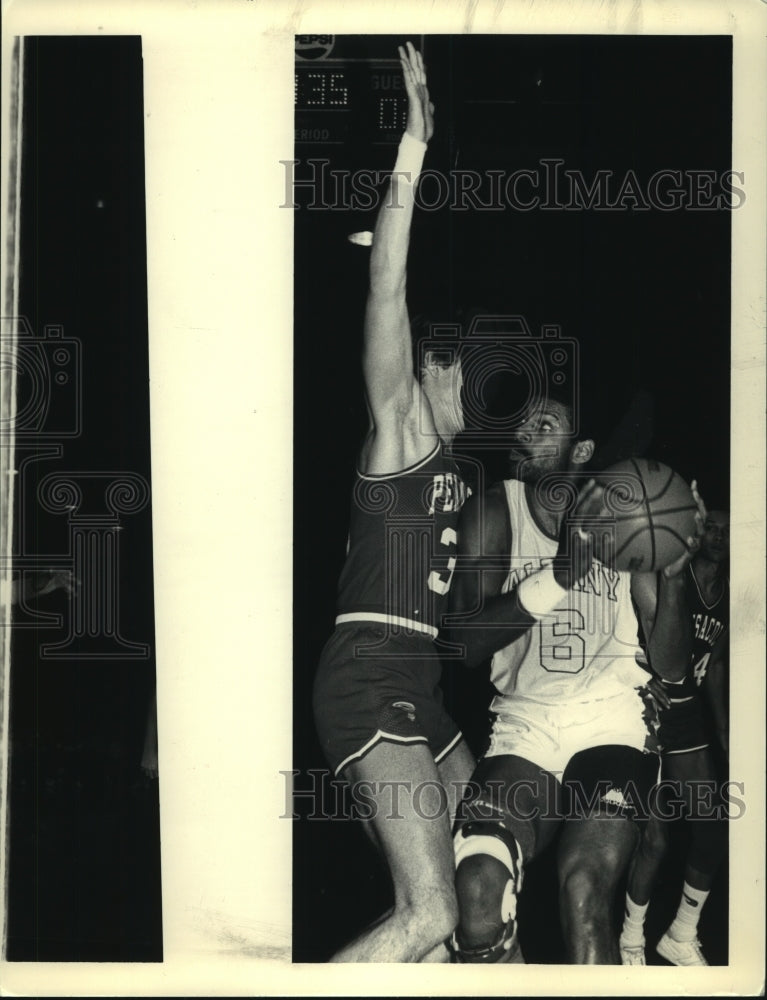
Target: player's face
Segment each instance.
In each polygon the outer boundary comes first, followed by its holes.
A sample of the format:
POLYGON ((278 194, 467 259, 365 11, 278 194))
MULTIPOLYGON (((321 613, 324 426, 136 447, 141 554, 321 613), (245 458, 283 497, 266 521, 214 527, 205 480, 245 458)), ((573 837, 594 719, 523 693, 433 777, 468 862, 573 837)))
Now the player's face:
POLYGON ((567 407, 555 401, 546 401, 545 404, 533 404, 515 434, 515 441, 510 453, 513 477, 525 482, 536 482, 549 473, 569 471, 570 465, 570 454, 573 443, 571 422, 567 407))
POLYGON ((726 512, 716 511, 710 511, 707 516, 701 541, 701 552, 705 557, 714 562, 724 562, 729 556, 729 517, 726 512))

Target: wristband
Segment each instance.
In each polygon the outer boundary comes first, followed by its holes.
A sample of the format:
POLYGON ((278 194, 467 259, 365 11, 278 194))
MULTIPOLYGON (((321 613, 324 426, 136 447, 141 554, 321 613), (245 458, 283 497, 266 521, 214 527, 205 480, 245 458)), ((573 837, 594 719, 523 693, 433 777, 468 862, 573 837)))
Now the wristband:
POLYGON ((553 568, 549 565, 526 578, 518 585, 517 590, 518 599, 523 608, 532 616, 539 619, 549 614, 562 600, 568 592, 558 584, 554 576, 553 568))
POLYGON ((405 132, 399 145, 397 158, 394 168, 393 175, 399 180, 412 186, 416 183, 420 173, 427 145, 426 143, 416 139, 405 132))

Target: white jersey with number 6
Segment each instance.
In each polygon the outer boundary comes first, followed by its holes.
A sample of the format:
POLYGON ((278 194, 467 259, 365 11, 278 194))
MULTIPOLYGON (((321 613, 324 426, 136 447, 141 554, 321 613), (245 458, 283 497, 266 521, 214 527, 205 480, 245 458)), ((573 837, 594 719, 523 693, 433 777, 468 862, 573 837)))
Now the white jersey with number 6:
MULTIPOLYGON (((570 591, 552 613, 531 628, 519 639, 496 653, 492 661, 491 679, 499 694, 490 709, 496 711, 509 696, 552 705, 596 701, 644 685, 649 678, 648 672, 639 664, 638 623, 630 592, 631 573, 611 570, 595 559, 588 577, 570 591)), ((524 483, 508 479, 504 484, 511 526, 512 542, 509 572, 502 590, 506 593, 527 576, 550 563, 559 545, 539 528, 528 507, 524 483)))

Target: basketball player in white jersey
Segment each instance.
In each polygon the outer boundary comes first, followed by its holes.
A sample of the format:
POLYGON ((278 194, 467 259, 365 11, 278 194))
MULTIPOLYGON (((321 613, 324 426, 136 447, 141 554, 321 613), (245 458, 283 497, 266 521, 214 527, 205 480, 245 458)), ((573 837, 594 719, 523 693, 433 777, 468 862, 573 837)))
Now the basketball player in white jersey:
POLYGON ((460 917, 452 942, 457 962, 520 961, 515 910, 524 868, 561 831, 558 852, 560 915, 569 961, 581 964, 621 964, 612 914, 616 888, 640 837, 636 820, 646 819, 646 797, 658 778, 657 708, 646 687, 651 675, 639 663, 637 608, 642 620, 657 673, 676 680, 689 657, 691 641, 682 570, 697 545, 696 537, 688 539, 689 551, 659 575, 618 573, 593 557, 590 535, 576 527, 601 514, 604 493, 591 479, 573 504, 578 487, 588 480, 584 470, 594 451, 594 441, 572 437, 572 413, 567 404, 549 398, 535 401, 515 437, 513 477, 466 502, 459 526, 459 553, 451 594, 451 638, 464 644, 469 667, 492 657, 491 679, 498 693, 491 705, 493 723, 489 747, 474 773, 471 792, 459 810, 455 828, 456 880, 460 917))
POLYGON ((338 590, 336 626, 323 651, 314 687, 314 716, 321 744, 335 775, 362 789, 374 808, 366 826, 388 865, 394 888, 394 908, 331 958, 336 962, 448 961, 446 943, 457 922, 451 830, 452 815, 474 765, 473 756, 442 704, 439 682, 442 670, 436 639, 451 582, 458 514, 467 490, 447 446, 463 427, 460 360, 425 356, 420 381, 413 372, 411 333, 406 300, 406 266, 415 184, 434 125, 422 57, 409 45, 400 55, 408 101, 407 127, 391 182, 377 219, 370 264, 370 284, 364 328, 363 368, 371 425, 359 458, 350 516, 349 547, 338 590))
MULTIPOLYGON (((691 835, 681 896, 674 920, 657 944, 657 952, 668 961, 679 966, 707 965, 698 936, 698 922, 727 848, 727 831, 717 787, 720 780, 712 745, 717 740, 726 760, 729 749, 727 664, 729 625, 729 513, 711 510, 706 519, 700 547, 684 575, 687 584, 689 611, 694 632, 693 646, 684 677, 677 684, 663 681, 670 703, 660 714, 663 789, 682 807, 691 835), (711 714, 706 713, 705 698, 711 714)), ((675 815, 665 802, 660 810, 652 812, 630 871, 620 946, 623 965, 645 965, 644 922, 658 870, 668 847, 667 822, 662 817, 675 815)))

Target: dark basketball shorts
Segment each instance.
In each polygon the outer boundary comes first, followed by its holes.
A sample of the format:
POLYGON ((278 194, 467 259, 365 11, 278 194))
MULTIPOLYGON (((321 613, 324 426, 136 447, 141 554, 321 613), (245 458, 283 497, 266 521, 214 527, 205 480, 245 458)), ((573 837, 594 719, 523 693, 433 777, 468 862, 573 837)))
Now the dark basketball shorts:
MULTIPOLYGON (((646 688, 630 688, 611 697, 575 705, 570 702, 543 704, 520 698, 496 698, 492 705, 493 725, 486 761, 505 756, 520 757, 554 776, 561 787, 561 812, 563 817, 576 819, 591 815, 619 815, 639 821, 647 820, 650 792, 659 780, 660 768, 657 739, 657 709, 646 688)), ((493 773, 503 774, 504 766, 501 762, 493 773)), ((509 807, 506 802, 498 804, 499 808, 509 807)), ((552 805, 548 799, 543 808, 552 805)))
POLYGON ((698 696, 693 696, 683 701, 673 702, 670 708, 661 710, 659 736, 663 756, 681 754, 703 749, 710 746, 711 741, 708 732, 702 704, 698 696))
POLYGON ((506 816, 518 822, 539 817, 544 821, 575 821, 593 818, 618 817, 643 824, 650 818, 653 791, 660 776, 660 758, 658 754, 622 744, 606 744, 581 750, 573 755, 562 772, 554 773, 542 768, 540 778, 531 778, 527 771, 522 778, 512 759, 516 754, 487 757, 480 761, 456 820, 457 827, 476 819, 497 819, 506 816))
POLYGON ((642 823, 649 818, 651 793, 660 776, 660 760, 657 753, 645 752, 626 745, 604 745, 577 753, 569 762, 562 777, 563 803, 566 817, 574 819, 585 817, 597 812, 601 815, 619 815, 642 823))
POLYGON ((314 718, 323 751, 336 776, 351 763, 364 757, 374 746, 383 741, 401 744, 427 744, 437 764, 463 739, 459 729, 444 709, 439 684, 442 668, 438 653, 431 638, 417 633, 396 633, 375 625, 355 622, 338 625, 323 649, 313 691, 314 718))

